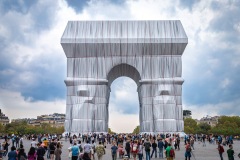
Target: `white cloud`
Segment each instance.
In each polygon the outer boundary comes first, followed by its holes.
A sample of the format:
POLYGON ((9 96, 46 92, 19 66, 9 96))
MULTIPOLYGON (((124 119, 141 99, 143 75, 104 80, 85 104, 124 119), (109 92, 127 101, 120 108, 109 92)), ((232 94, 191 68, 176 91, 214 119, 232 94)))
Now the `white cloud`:
POLYGON ((231 81, 227 78, 226 78, 220 83, 220 87, 224 89, 228 87, 231 81))
POLYGON ((240 100, 235 100, 233 101, 227 102, 223 102, 215 104, 209 104, 197 105, 199 104, 194 105, 190 105, 186 104, 184 108, 183 106, 183 109, 191 110, 192 112, 192 117, 195 119, 199 119, 207 115, 212 116, 218 116, 222 115, 233 116, 239 116, 240 108, 240 107, 238 107, 240 103, 240 100))
POLYGON ((60 113, 65 113, 66 105, 66 104, 65 100, 59 100, 57 99, 53 101, 43 101, 31 102, 31 98, 25 99, 24 98, 19 92, 15 92, 3 89, 0 89, 0 105, 3 112, 5 114, 11 119, 22 118, 37 118, 37 116, 45 114, 60 113))
POLYGON ((109 114, 109 128, 111 128, 111 130, 116 132, 119 133, 123 132, 124 133, 132 133, 135 127, 139 125, 139 115, 133 114, 125 114, 117 112, 111 111, 109 114))

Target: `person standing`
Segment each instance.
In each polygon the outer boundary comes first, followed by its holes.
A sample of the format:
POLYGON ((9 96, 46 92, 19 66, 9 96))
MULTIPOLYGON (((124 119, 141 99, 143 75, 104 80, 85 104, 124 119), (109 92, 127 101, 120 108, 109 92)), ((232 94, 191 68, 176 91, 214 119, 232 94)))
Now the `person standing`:
POLYGON ((185 148, 186 148, 185 155, 185 160, 190 160, 191 156, 191 148, 190 143, 191 142, 187 141, 187 144, 185 148))
POLYGON ((144 144, 146 155, 146 160, 150 160, 151 159, 150 155, 151 147, 151 143, 150 143, 148 138, 147 138, 145 143, 144 144))
POLYGON ((83 150, 84 148, 84 153, 90 154, 89 155, 90 158, 91 156, 91 150, 92 148, 88 140, 87 139, 87 143, 84 145, 83 150))
POLYGON ((138 151, 138 144, 137 140, 135 140, 132 145, 132 153, 134 160, 136 160, 136 158, 138 151))
POLYGON ((194 138, 192 136, 190 139, 190 143, 191 147, 193 150, 194 152, 194 138))
POLYGON ((57 144, 57 147, 54 152, 55 158, 55 160, 61 160, 61 156, 62 152, 60 144, 57 144))
POLYGON ((139 141, 138 146, 138 154, 139 160, 142 160, 143 156, 143 150, 142 141, 139 141))
POLYGON ((36 153, 35 147, 31 147, 28 153, 28 160, 36 160, 36 156, 37 158, 36 153))
POLYGON ((234 152, 233 147, 230 143, 229 148, 227 151, 228 156, 228 160, 234 160, 234 152))
POLYGON ((38 144, 37 155, 37 160, 44 160, 45 149, 44 148, 44 144, 42 143, 43 144, 38 144))
POLYGON ((164 144, 161 137, 158 142, 159 154, 159 158, 163 159, 163 150, 164 144))
POLYGON ((128 139, 125 145, 125 149, 127 153, 128 158, 130 158, 130 149, 131 151, 130 141, 128 139))
POLYGON ((98 160, 102 160, 102 156, 105 154, 105 150, 104 146, 103 146, 101 141, 99 141, 99 145, 96 146, 96 151, 98 159, 98 160))
POLYGON ((218 148, 217 148, 219 152, 220 159, 223 160, 222 153, 223 155, 224 149, 220 142, 218 140, 218 148))
POLYGON ((175 154, 174 150, 171 145, 171 143, 168 143, 168 147, 166 149, 166 154, 167 160, 173 160, 175 158, 175 154))
POLYGON ((154 151, 155 153, 155 158, 157 158, 157 145, 154 139, 154 142, 152 144, 152 149, 151 158, 152 158, 154 151))
POLYGON ((79 156, 79 152, 80 154, 79 149, 79 148, 76 143, 75 141, 74 144, 70 149, 72 152, 72 160, 77 160, 79 156))
MULTIPOLYGON (((8 141, 6 141, 2 144, 4 145, 3 149, 6 151, 3 153, 3 156, 6 156, 8 153, 8 148, 10 144, 9 145, 8 141)), ((14 145, 13 144, 13 146, 14 146, 14 145)))
POLYGON ((20 147, 18 151, 18 160, 25 159, 27 159, 27 156, 24 149, 23 145, 20 145, 20 147))
POLYGON ((49 145, 49 149, 50 157, 51 160, 54 160, 54 154, 56 147, 55 148, 56 142, 55 144, 54 139, 52 139, 49 145))
POLYGON ((8 159, 11 160, 17 160, 17 155, 16 148, 17 147, 13 146, 12 145, 11 150, 8 154, 8 159))
POLYGON ((117 152, 118 148, 116 145, 116 142, 113 142, 113 146, 111 148, 112 160, 116 160, 117 156, 117 152))

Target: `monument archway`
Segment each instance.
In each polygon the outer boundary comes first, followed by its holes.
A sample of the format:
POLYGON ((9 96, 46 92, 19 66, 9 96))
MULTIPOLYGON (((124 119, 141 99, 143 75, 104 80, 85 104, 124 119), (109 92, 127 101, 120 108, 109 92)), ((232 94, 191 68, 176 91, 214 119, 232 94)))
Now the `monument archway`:
POLYGON ((145 133, 182 132, 183 128, 182 101, 182 86, 183 82, 182 75, 182 62, 181 57, 184 51, 188 41, 186 34, 180 21, 174 21, 69 21, 61 39, 61 44, 66 55, 67 59, 67 78, 65 81, 67 88, 65 131, 71 133, 108 132, 108 109, 110 90, 110 86, 113 80, 121 76, 126 76, 131 78, 137 83, 140 112, 140 132, 145 133))

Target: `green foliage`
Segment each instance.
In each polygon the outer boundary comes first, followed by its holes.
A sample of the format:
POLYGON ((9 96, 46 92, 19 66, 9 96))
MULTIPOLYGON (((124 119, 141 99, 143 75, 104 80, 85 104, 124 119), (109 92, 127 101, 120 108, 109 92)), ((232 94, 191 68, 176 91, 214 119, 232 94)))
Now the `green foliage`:
POLYGON ((3 126, 0 122, 0 135, 4 134, 5 132, 5 126, 3 126))
POLYGON ((12 122, 14 123, 10 123, 5 126, 5 132, 8 134, 16 134, 20 135, 27 134, 37 134, 41 133, 58 134, 62 134, 64 131, 64 127, 51 127, 50 124, 43 124, 40 126, 36 126, 28 125, 27 122, 12 122))
POLYGON ((223 116, 218 119, 218 124, 214 127, 212 128, 210 132, 214 134, 221 135, 226 135, 224 136, 231 135, 240 135, 240 117, 238 116, 223 116))
POLYGON ((194 120, 190 118, 186 118, 184 121, 184 132, 188 134, 210 134, 221 135, 228 136, 226 135, 231 135, 235 136, 236 135, 240 135, 240 117, 238 116, 223 116, 218 119, 218 123, 215 127, 211 127, 209 124, 205 123, 201 123, 197 125, 197 122, 194 120))
POLYGON ((139 134, 140 132, 140 126, 135 126, 137 127, 133 130, 133 134, 139 134))
POLYGON ((201 134, 201 133, 204 134, 208 134, 209 130, 211 130, 211 126, 209 124, 205 123, 201 123, 199 124, 198 124, 197 128, 196 133, 201 134))
POLYGON ((111 128, 108 128, 108 133, 110 134, 114 134, 116 133, 112 131, 111 128))
POLYGON ((188 134, 192 134, 196 132, 195 131, 197 127, 197 122, 191 118, 188 118, 184 119, 184 132, 188 134))

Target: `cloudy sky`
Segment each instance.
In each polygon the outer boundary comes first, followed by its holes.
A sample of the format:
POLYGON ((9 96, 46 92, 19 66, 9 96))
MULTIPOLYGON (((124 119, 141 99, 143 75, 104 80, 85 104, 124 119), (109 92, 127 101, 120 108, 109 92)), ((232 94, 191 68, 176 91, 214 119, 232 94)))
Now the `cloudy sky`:
MULTIPOLYGON (((55 113, 53 112, 65 113, 66 93, 66 88, 63 81, 66 77, 66 58, 60 43, 60 39, 69 20, 181 20, 189 40, 187 47, 182 57, 183 61, 183 77, 185 81, 183 85, 183 108, 192 110, 193 118, 200 118, 207 115, 239 115, 240 111, 240 7, 240 0, 168 0, 164 1, 156 0, 50 0, 18 0, 14 1, 4 0, 0 0, 0 7, 0 107, 4 113, 8 115, 10 119, 17 118, 31 117, 36 118, 37 115, 55 113)), ((137 87, 134 81, 128 78, 121 77, 115 80, 111 87, 112 91, 109 105, 110 109, 110 127, 115 131, 120 132, 132 132, 135 126, 139 124, 138 116, 139 112, 137 91, 137 87)))

